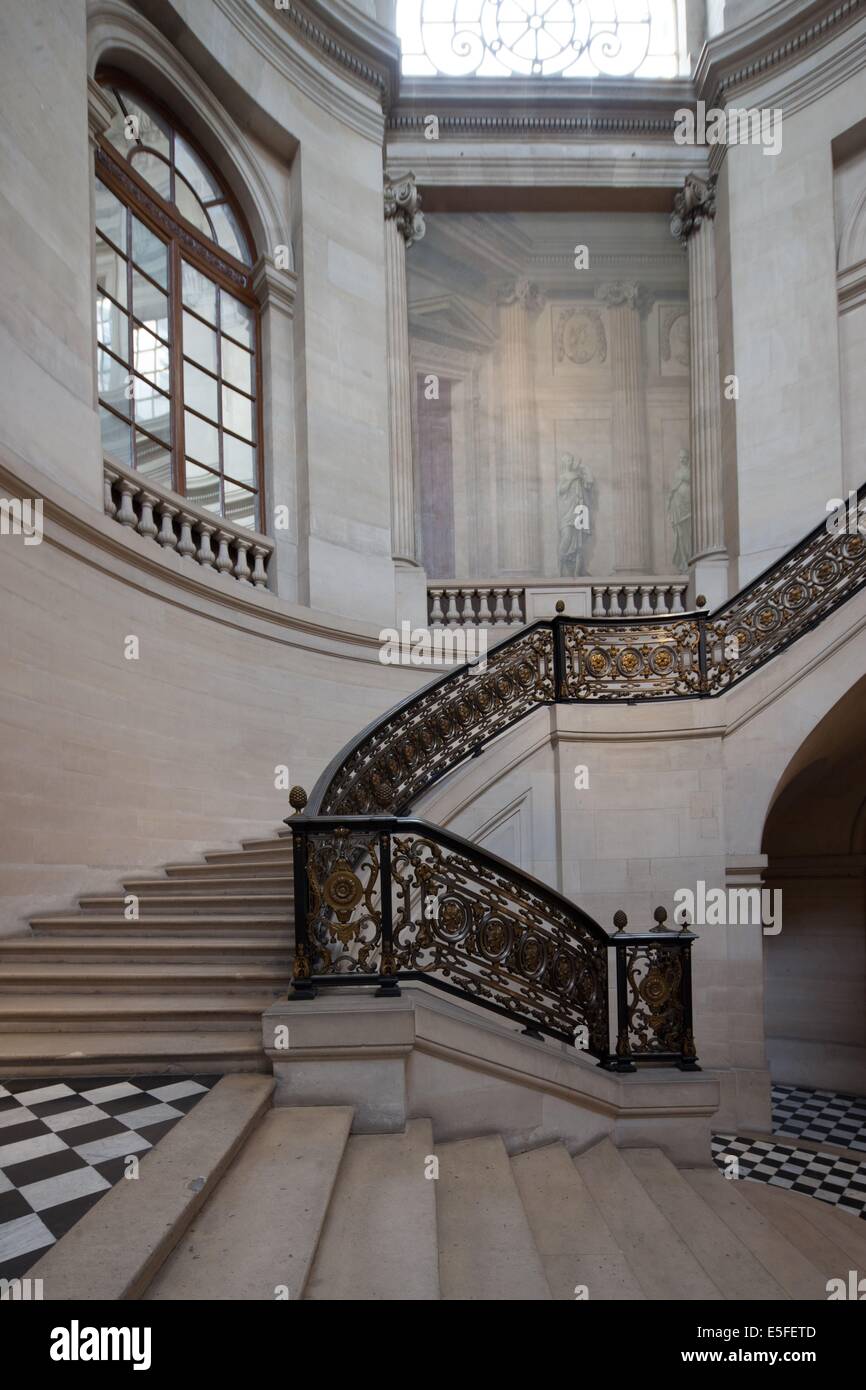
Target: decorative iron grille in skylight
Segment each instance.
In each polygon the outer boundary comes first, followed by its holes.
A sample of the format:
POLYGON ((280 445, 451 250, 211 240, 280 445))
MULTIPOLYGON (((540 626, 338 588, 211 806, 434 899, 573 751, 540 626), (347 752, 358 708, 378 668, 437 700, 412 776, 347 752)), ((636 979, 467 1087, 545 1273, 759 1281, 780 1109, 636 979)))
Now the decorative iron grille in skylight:
POLYGON ((582 77, 605 76, 675 77, 679 72, 678 51, 677 0, 397 0, 397 29, 402 49, 402 72, 408 76, 548 76, 582 77))

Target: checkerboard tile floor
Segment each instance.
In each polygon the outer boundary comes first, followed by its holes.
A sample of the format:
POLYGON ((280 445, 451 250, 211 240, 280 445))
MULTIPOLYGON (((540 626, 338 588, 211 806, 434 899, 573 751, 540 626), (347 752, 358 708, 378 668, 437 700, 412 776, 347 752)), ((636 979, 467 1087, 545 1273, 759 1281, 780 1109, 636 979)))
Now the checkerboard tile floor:
POLYGON ((713 1159, 724 1173, 732 1155, 738 1159, 740 1178, 764 1182, 811 1196, 866 1219, 866 1160, 861 1163, 832 1154, 800 1149, 793 1145, 720 1134, 712 1137, 713 1159))
POLYGON ((820 1142, 830 1143, 866 1153, 866 1098, 824 1090, 815 1091, 789 1086, 774 1085, 772 1090, 773 1126, 774 1132, 820 1142))
POLYGON ((126 1157, 145 1154, 192 1108, 220 1078, 215 1075, 72 1078, 54 1081, 42 1078, 0 1082, 0 1278, 20 1277, 124 1174, 126 1157))

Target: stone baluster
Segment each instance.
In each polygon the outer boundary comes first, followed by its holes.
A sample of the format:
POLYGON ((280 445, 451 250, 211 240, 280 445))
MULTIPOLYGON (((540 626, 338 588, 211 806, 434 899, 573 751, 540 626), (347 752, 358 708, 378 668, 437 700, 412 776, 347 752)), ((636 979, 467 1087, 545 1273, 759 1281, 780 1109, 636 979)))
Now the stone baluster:
POLYGON ((507 625, 507 616, 504 601, 504 597, 506 590, 504 587, 494 587, 493 591, 495 600, 494 611, 494 626, 503 626, 507 625))
POLYGON ((116 480, 116 475, 112 474, 106 467, 104 474, 104 511, 110 517, 115 517, 117 509, 113 494, 113 486, 116 480))
POLYGON ((593 602, 592 617, 604 617, 606 612, 604 602, 605 586, 592 586, 593 598, 593 602))
POLYGON ((190 517, 183 513, 180 514, 180 537, 177 546, 177 553, 185 558, 194 557, 196 553, 196 548, 192 538, 192 522, 190 517))
POLYGON ((249 542, 239 538, 235 540, 236 554, 236 560, 233 572, 236 579, 240 582, 247 582, 250 580, 251 572, 248 560, 249 542))
POLYGON ((197 522, 196 526, 199 533, 200 542, 195 557, 199 564, 203 566, 211 566, 214 562, 214 557, 211 545, 211 538, 217 528, 202 522, 197 522))
POLYGON ((472 627, 475 623, 475 616, 473 604, 473 589, 463 589, 461 592, 463 596, 463 604, 461 618, 461 625, 465 627, 472 627))
POLYGON ((629 617, 637 615, 637 610, 634 598, 637 586, 628 584, 624 586, 626 599, 624 611, 624 615, 629 617))
POLYGON ((721 392, 715 246, 716 175, 706 180, 692 172, 686 177, 683 188, 675 197, 670 232, 687 247, 689 276, 690 364, 690 438, 692 546, 689 568, 695 590, 706 594, 709 608, 717 607, 728 595, 728 558, 725 540, 724 505, 721 440, 721 392))
POLYGON ((650 594, 652 586, 648 584, 640 586, 641 601, 639 611, 639 616, 648 616, 652 615, 654 610, 650 601, 650 594))
POLYGON ((252 551, 254 559, 252 575, 252 582, 254 587, 259 588, 267 588, 267 576, 264 563, 264 559, 268 552, 265 548, 258 544, 252 544, 252 551))
POLYGON ((441 628, 444 624, 444 616, 441 604, 442 597, 444 591, 440 588, 430 589, 430 594, 432 601, 429 620, 431 627, 441 628))
POLYGON ((478 621, 479 626, 489 626, 491 623, 491 613, 488 602, 490 591, 489 589, 484 588, 479 591, 479 598, 478 621))
POLYGON ((139 485, 126 478, 121 477, 118 481, 118 487, 121 499, 116 514, 116 519, 124 526, 136 527, 138 523, 138 518, 134 508, 132 500, 140 490, 139 485))
POLYGON ((448 600, 448 604, 446 614, 446 626, 449 628, 457 628, 459 625, 459 614, 456 601, 459 590, 456 588, 446 588, 445 592, 448 600))
POLYGON ((508 619, 509 625, 521 625, 522 621, 520 601, 522 590, 518 588, 512 588, 508 590, 510 598, 510 609, 508 619))
POLYGON ((684 584, 673 584, 671 590, 672 596, 671 613, 680 613, 684 611, 682 601, 682 597, 686 587, 684 584))
POLYGON ((667 597, 668 591, 665 586, 655 586, 655 595, 656 601, 655 610, 657 614, 666 614, 668 611, 667 597))
POLYGON ((178 508, 161 499, 158 503, 158 508, 160 519, 160 528, 157 538, 158 543, 165 549, 171 549, 177 547, 177 539, 174 529, 173 518, 178 514, 178 508))
POLYGON ((217 530, 218 552, 215 563, 216 570, 221 573, 231 573, 232 569, 232 563, 229 552, 229 545, 233 538, 232 534, 221 530, 217 530))
POLYGON ((157 536, 158 529, 154 520, 153 509, 159 499, 154 495, 143 490, 140 494, 140 516, 137 529, 140 534, 146 537, 153 538, 157 536))

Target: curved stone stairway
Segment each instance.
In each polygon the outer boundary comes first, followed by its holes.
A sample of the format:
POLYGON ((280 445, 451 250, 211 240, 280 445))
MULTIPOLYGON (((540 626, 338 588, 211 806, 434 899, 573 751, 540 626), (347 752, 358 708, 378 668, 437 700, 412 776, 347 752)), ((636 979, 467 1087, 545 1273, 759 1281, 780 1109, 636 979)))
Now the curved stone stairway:
POLYGON ((285 997, 291 977, 293 892, 291 834, 283 829, 272 838, 245 841, 239 850, 206 853, 202 862, 169 864, 160 878, 127 878, 118 894, 81 897, 78 909, 34 918, 29 933, 0 939, 0 1077, 130 1074, 138 1072, 270 1070, 261 1045, 261 1013, 278 997, 285 997), (139 920, 125 919, 125 894, 139 897, 139 920))
POLYGON ((402 1134, 351 1135, 351 1107, 270 1107, 270 1078, 227 1076, 142 1161, 139 1183, 118 1182, 28 1273, 43 1279, 47 1298, 182 1300, 693 1300, 826 1300, 828 1282, 866 1265, 866 1227, 857 1219, 813 1199, 756 1182, 727 1180, 714 1167, 680 1170, 657 1148, 618 1149, 606 1138, 573 1158, 560 1142, 510 1156, 498 1134, 437 1143, 429 1119, 413 1119, 402 1134))

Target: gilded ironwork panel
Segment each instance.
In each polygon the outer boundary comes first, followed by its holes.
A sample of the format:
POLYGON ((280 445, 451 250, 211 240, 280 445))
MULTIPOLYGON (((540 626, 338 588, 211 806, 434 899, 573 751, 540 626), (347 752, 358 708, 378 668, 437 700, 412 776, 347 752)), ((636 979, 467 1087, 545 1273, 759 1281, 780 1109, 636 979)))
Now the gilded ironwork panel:
POLYGON ((351 751, 326 790, 320 814, 361 815, 393 813, 419 795, 421 791, 531 709, 555 699, 552 629, 532 630, 522 638, 491 652, 485 665, 460 670, 384 720, 351 751))
POLYGON ((565 698, 579 700, 617 700, 699 694, 702 689, 700 662, 700 623, 694 619, 685 618, 668 622, 647 622, 619 620, 596 624, 569 623, 563 625, 565 657, 564 688, 565 698))
POLYGON ((686 1059, 695 1057, 694 1041, 688 1024, 683 983, 690 966, 690 946, 673 947, 657 943, 638 943, 624 948, 627 989, 626 1023, 617 1037, 616 1054, 618 1058, 676 1054, 686 1059))
POLYGON ((471 852, 459 853, 417 833, 394 836, 391 865, 394 900, 394 946, 397 970, 435 975, 483 1004, 491 1004, 558 1035, 572 1038, 597 1057, 608 1054, 608 947, 605 933, 581 914, 546 898, 517 871, 510 877, 471 852))
POLYGON ((376 974, 380 967, 382 927, 380 892, 380 862, 377 835, 338 828, 330 832, 306 838, 307 904, 308 945, 305 954, 303 976, 353 973, 376 974))
POLYGON ((790 644, 855 592, 866 580, 866 542, 860 534, 832 534, 824 528, 811 537, 707 622, 707 687, 714 693, 744 676, 775 653, 790 644))

